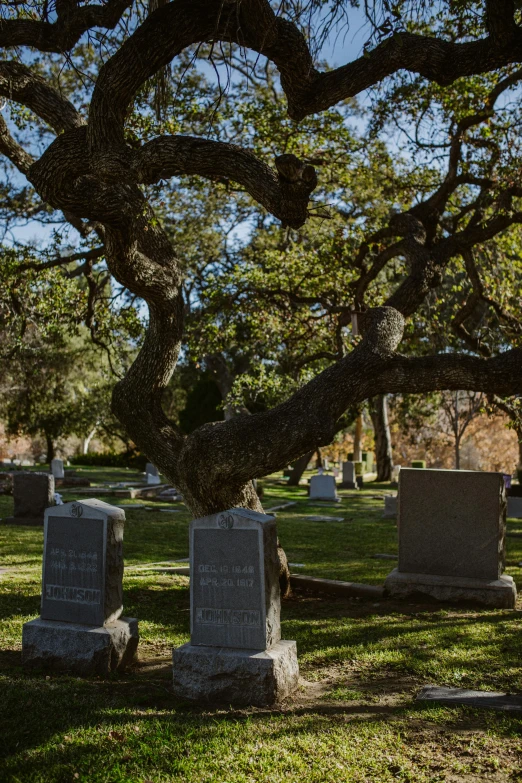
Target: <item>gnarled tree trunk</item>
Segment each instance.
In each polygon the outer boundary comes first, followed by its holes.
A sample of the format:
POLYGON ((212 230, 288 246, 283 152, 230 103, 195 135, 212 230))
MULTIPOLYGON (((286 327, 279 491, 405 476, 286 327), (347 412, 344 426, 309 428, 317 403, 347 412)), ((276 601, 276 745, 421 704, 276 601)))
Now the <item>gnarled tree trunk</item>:
POLYGON ((310 451, 295 461, 292 470, 291 474, 287 482, 288 486, 298 486, 301 478, 308 464, 312 457, 314 452, 310 451))
POLYGON ((370 414, 374 430, 377 473, 377 481, 391 481, 393 463, 391 437, 388 416, 387 397, 383 393, 371 399, 369 406, 370 414))
MULTIPOLYGON (((446 265, 467 246, 486 241, 511 224, 509 201, 496 218, 477 222, 434 245, 436 223, 456 185, 456 174, 450 173, 433 198, 390 220, 388 236, 403 238, 394 252, 406 257, 410 271, 384 305, 364 312, 360 343, 350 352, 272 410, 204 425, 185 437, 165 415, 160 401, 177 362, 183 333, 182 265, 140 188, 175 176, 194 175, 236 182, 284 225, 299 229, 309 216, 309 198, 317 183, 315 170, 290 154, 278 157, 275 170, 248 150, 231 144, 184 136, 162 136, 140 146, 127 144, 124 123, 135 96, 143 84, 185 49, 203 41, 225 41, 250 48, 276 63, 294 120, 324 109, 405 66, 444 82, 495 62, 509 64, 510 46, 497 44, 505 32, 492 12, 492 38, 460 45, 400 32, 349 67, 322 73, 316 70, 304 36, 294 24, 276 15, 267 1, 173 0, 141 23, 100 70, 93 92, 87 125, 71 103, 22 62, 0 62, 0 94, 31 109, 54 129, 57 137, 37 161, 19 146, 0 117, 0 148, 34 186, 41 199, 62 212, 85 235, 93 230, 100 236, 110 272, 119 283, 148 304, 149 326, 140 353, 122 381, 114 389, 112 409, 140 449, 181 492, 195 517, 237 506, 262 511, 251 480, 281 469, 304 454, 332 442, 339 419, 348 408, 383 393, 418 393, 442 389, 481 390, 506 396, 522 392, 522 349, 510 350, 490 359, 448 353, 412 358, 396 353, 403 334, 404 318, 414 313, 431 289, 439 285, 446 265)), ((68 52, 91 26, 114 27, 129 3, 110 1, 101 5, 56 4, 57 22, 4 19, 0 31, 5 47, 32 46, 50 52, 68 52)), ((371 265, 363 268, 356 295, 360 300, 374 276, 371 265)))

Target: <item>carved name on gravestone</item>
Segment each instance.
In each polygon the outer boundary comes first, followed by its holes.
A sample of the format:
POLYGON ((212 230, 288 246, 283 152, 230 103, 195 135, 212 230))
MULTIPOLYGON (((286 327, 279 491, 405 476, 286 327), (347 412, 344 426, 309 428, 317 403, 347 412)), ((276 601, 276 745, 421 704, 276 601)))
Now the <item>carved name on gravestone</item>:
POLYGON ((13 477, 14 516, 3 519, 2 524, 33 525, 44 525, 44 513, 47 508, 54 506, 54 499, 55 485, 54 478, 51 474, 40 472, 16 472, 13 477))
POLYGON ((273 646, 280 638, 279 566, 277 556, 277 536, 274 518, 241 509, 234 510, 193 521, 190 528, 191 578, 191 644, 258 650, 264 650, 273 646))
POLYGON ((63 460, 56 458, 51 461, 51 472, 55 479, 63 479, 65 474, 64 473, 64 465, 63 460))
POLYGON ((87 501, 64 505, 52 513, 47 513, 44 534, 44 550, 41 618, 45 619, 100 626, 118 618, 122 610, 123 540, 124 512, 101 501, 87 501))
POLYGON ((310 499, 338 501, 336 489, 335 477, 328 475, 317 475, 311 477, 310 484, 310 499))

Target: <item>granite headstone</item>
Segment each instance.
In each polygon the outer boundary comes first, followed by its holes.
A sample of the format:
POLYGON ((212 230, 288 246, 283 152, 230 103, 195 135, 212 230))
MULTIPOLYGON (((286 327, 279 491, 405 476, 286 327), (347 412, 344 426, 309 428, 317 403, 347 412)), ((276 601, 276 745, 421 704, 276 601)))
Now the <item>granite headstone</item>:
POLYGON ((331 475, 324 474, 312 476, 310 482, 310 500, 323 500, 337 502, 338 498, 336 488, 335 478, 331 475))
POLYGON ((190 700, 266 706, 277 702, 297 687, 298 669, 295 642, 280 640, 280 597, 276 523, 274 517, 241 508, 233 509, 192 521, 190 528, 191 620, 191 643, 173 650, 173 681, 175 693, 190 700))
POLYGON ((512 606, 517 593, 512 578, 503 575, 505 538, 506 497, 502 474, 473 471, 423 470, 401 468, 399 479, 398 521, 399 543, 399 567, 387 578, 386 587, 394 596, 406 590, 421 592, 446 599, 474 599, 490 605, 512 606))
POLYGON ((35 665, 86 673, 107 674, 114 669, 124 667, 133 659, 138 643, 138 628, 136 619, 122 617, 123 539, 125 516, 123 510, 96 499, 62 504, 45 512, 41 616, 23 626, 23 662, 27 665, 35 665))
POLYGON ((55 483, 54 478, 51 474, 40 472, 16 472, 13 477, 14 516, 2 519, 2 524, 39 526, 44 524, 44 514, 47 508, 54 506, 55 483))
POLYGON ((279 566, 277 556, 277 539, 275 518, 237 509, 217 516, 217 521, 214 516, 192 521, 190 532, 191 571, 193 578, 191 593, 191 644, 262 650, 272 647, 280 638, 279 566))
POLYGON ((342 463, 342 487, 349 489, 358 489, 357 479, 355 469, 355 463, 352 461, 346 461, 342 463))
POLYGON ((385 495, 384 498, 384 509, 383 518, 394 518, 397 516, 398 500, 397 495, 385 495))
POLYGON ((158 469, 150 462, 146 464, 146 469, 147 485, 159 485, 161 482, 158 469))
POLYGON ((55 479, 63 479, 65 475, 64 472, 64 465, 63 460, 56 458, 51 461, 51 472, 55 479))

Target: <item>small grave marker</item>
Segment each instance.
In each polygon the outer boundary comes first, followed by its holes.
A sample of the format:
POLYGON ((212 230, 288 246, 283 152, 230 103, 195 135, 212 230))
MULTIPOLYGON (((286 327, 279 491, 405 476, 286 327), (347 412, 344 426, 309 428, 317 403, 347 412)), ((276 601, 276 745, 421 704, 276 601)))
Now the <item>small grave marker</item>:
POLYGON ((23 628, 23 662, 27 665, 36 665, 85 673, 107 674, 112 670, 126 665, 133 658, 138 642, 137 620, 120 617, 122 610, 123 547, 124 512, 99 500, 92 499, 64 504, 47 510, 45 514, 41 614, 39 618, 25 624, 23 628))

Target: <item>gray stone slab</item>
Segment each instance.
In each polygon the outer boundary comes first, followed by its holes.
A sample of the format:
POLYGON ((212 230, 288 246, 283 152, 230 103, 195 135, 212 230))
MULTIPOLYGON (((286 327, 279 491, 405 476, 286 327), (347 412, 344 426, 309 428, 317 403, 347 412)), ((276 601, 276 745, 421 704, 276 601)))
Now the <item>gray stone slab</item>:
POLYGON ((190 525, 191 609, 191 643, 195 645, 263 650, 271 647, 280 640, 280 603, 276 524, 273 517, 236 507, 228 511, 192 521, 190 525))
POLYGON ((457 603, 461 601, 472 601, 489 607, 502 608, 514 608, 517 594, 516 587, 512 577, 504 575, 495 580, 477 579, 462 577, 407 573, 394 569, 388 576, 385 582, 385 588, 389 597, 394 598, 406 599, 419 594, 427 595, 437 600, 453 603, 457 603))
POLYGON ((437 702, 448 706, 459 705, 503 711, 522 712, 522 696, 499 692, 480 691, 457 688, 442 687, 429 685, 424 687, 416 697, 416 701, 427 702, 437 702))
POLYGON ((97 626, 101 626, 118 618, 122 611, 123 535, 125 516, 123 511, 100 500, 92 499, 65 504, 47 510, 45 516, 41 619, 97 626))
POLYGON ((509 496, 507 499, 507 517, 512 518, 522 518, 522 497, 517 497, 509 496))
POLYGON ((53 476, 47 473, 39 472, 16 472, 13 477, 14 516, 3 519, 2 524, 27 525, 43 525, 45 509, 54 506, 55 481, 53 476))
POLYGON ((115 670, 124 668, 133 662, 139 641, 137 619, 121 617, 120 619, 101 627, 96 627, 46 620, 39 618, 24 624, 22 660, 24 666, 42 668, 48 670, 66 671, 77 674, 106 676, 115 670))
POLYGON ((295 641, 280 641, 269 650, 224 649, 187 644, 173 651, 173 691, 177 696, 187 700, 211 704, 220 703, 228 705, 269 707, 277 704, 293 692, 298 684, 299 672, 295 641))
POLYGON ((397 516, 398 506, 398 497, 395 495, 388 495, 384 497, 384 509, 383 518, 394 518, 397 516))
POLYGON ((327 593, 336 595, 377 599, 382 599, 384 596, 384 587, 351 582, 313 577, 306 575, 301 575, 291 574, 291 586, 295 588, 299 588, 315 592, 327 593))
POLYGON ((342 463, 342 482, 341 486, 344 488, 357 490, 359 487, 357 482, 357 478, 355 470, 355 463, 352 461, 346 461, 342 463))
POLYGON ((290 501, 292 502, 287 502, 268 508, 264 509, 267 514, 278 511, 297 505, 297 501, 290 501))
POLYGON ((504 560, 505 512, 506 508, 504 482, 501 474, 471 471, 423 470, 402 468, 399 475, 398 527, 399 533, 399 571, 408 573, 453 576, 492 580, 497 580, 503 572, 504 560))
POLYGON ((148 462, 147 464, 146 462, 146 471, 145 469, 146 474, 155 476, 159 476, 159 472, 158 470, 152 463, 148 462))
POLYGON ((311 477, 310 484, 310 492, 309 499, 314 500, 337 501, 338 499, 336 489, 335 476, 323 474, 324 475, 315 475, 311 477))
POLYGON ((63 460, 56 458, 51 461, 50 470, 55 479, 62 479, 65 477, 63 460))
POLYGON ((344 522, 344 518, 327 515, 308 516, 308 515, 304 518, 308 521, 313 522, 327 522, 329 521, 344 522))

